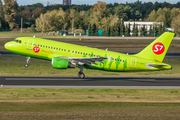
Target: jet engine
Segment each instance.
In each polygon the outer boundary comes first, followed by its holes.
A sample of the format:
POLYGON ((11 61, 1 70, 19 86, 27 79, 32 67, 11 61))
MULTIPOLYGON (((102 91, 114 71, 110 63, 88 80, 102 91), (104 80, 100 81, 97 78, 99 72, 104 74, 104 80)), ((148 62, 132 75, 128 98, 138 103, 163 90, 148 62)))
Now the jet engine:
POLYGON ((64 59, 55 57, 52 58, 51 66, 54 68, 61 69, 74 68, 76 67, 76 64, 72 64, 69 60, 64 59))

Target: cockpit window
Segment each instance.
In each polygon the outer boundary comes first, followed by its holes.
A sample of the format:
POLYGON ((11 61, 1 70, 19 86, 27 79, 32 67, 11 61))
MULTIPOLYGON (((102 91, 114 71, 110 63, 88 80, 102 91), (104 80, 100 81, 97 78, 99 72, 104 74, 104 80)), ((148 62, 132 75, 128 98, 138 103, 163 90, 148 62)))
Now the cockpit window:
POLYGON ((17 39, 13 40, 14 42, 21 43, 23 41, 19 40, 15 40, 17 39))

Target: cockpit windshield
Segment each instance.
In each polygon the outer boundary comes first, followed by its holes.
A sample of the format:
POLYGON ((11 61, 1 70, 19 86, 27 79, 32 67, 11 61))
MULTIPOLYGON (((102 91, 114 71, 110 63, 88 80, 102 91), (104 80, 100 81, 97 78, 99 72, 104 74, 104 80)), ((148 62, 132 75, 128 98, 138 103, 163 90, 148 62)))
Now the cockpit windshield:
POLYGON ((21 40, 15 40, 17 39, 13 40, 14 42, 21 43, 21 40))

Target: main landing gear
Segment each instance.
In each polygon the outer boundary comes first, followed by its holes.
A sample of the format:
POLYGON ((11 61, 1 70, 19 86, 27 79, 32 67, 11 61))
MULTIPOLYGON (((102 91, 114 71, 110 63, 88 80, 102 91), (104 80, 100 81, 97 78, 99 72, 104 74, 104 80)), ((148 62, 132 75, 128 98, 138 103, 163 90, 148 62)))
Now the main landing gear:
POLYGON ((30 62, 30 57, 25 57, 27 58, 25 66, 26 68, 30 65, 27 64, 30 62))
POLYGON ((80 72, 78 74, 79 78, 83 79, 84 77, 85 79, 85 74, 83 72, 83 65, 79 65, 78 67, 80 70, 80 72))

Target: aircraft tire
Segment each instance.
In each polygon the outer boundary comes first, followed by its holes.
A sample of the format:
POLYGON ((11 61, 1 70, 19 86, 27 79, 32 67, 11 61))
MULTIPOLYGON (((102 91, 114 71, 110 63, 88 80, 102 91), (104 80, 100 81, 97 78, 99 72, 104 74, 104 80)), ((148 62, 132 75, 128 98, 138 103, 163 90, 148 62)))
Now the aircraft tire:
POLYGON ((79 78, 83 79, 84 77, 85 79, 85 74, 84 73, 80 73, 80 71, 78 74, 79 78))
POLYGON ((25 67, 27 68, 29 66, 26 62, 25 67))

